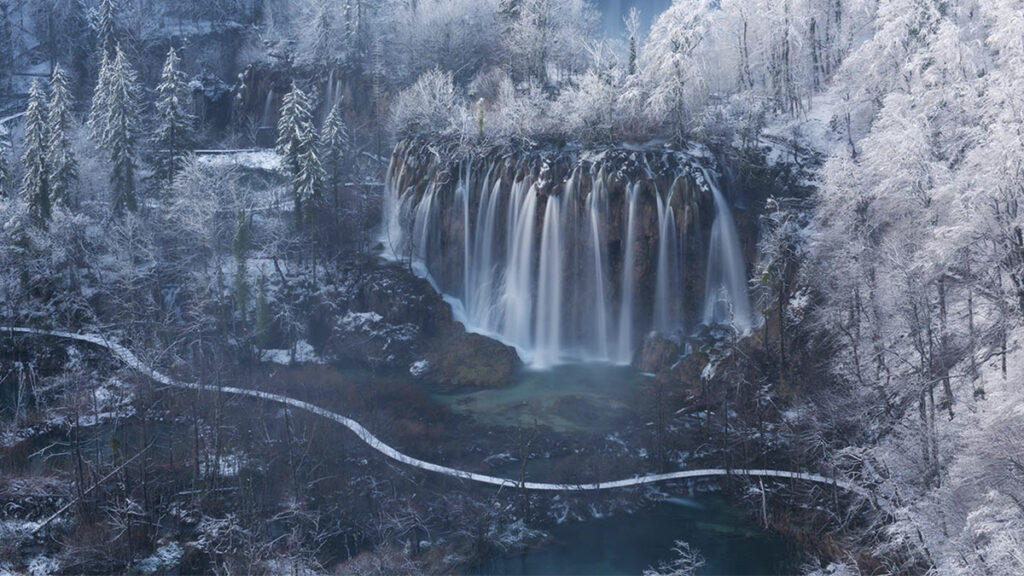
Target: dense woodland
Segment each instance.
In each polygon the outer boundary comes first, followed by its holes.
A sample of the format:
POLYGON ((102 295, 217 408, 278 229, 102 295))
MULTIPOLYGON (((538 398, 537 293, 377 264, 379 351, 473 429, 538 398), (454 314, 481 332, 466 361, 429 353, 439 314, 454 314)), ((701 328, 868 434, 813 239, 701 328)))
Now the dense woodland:
MULTIPOLYGON (((750 290, 765 320, 733 398, 738 407, 770 403, 788 461, 849 479, 871 490, 874 502, 831 508, 804 571, 821 574, 1019 574, 1024 572, 1024 48, 1024 2, 1014 0, 676 0, 644 30, 637 11, 625 18, 618 38, 599 30, 599 8, 581 0, 0 0, 0 324, 105 334, 184 380, 231 384, 245 379, 317 400, 339 385, 355 411, 433 457, 445 426, 413 428, 410 414, 374 416, 384 404, 415 413, 424 392, 396 384, 369 393, 354 391, 305 358, 329 353, 337 331, 361 332, 372 367, 385 366, 409 333, 456 339, 447 323, 425 331, 422 316, 389 324, 359 305, 407 288, 374 268, 387 158, 397 142, 411 138, 452 157, 539 147, 709 146, 791 179, 776 182, 761 218, 758 260, 749 265, 750 290), (260 362, 283 356, 285 384, 273 384, 260 362)), ((213 396, 163 390, 94 349, 4 335, 0 351, 0 572, 67 573, 141 571, 407 573, 464 570, 529 509, 529 499, 446 491, 405 470, 367 468, 357 440, 328 438, 322 421, 213 396), (433 530, 456 534, 458 562, 418 545, 433 530), (38 537, 29 529, 69 501, 74 511, 38 537), (447 495, 425 506, 408 495, 417 489, 447 495)), ((822 496, 802 492, 785 498, 808 503, 822 496)), ((335 357, 364 352, 347 344, 335 357)), ((515 442, 529 453, 525 430, 515 442)))

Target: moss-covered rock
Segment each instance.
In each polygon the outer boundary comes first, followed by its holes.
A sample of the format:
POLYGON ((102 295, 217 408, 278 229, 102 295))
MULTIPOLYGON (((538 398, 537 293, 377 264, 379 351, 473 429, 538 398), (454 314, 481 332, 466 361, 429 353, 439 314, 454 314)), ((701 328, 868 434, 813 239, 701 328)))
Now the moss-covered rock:
POLYGON ((446 387, 498 387, 507 385, 521 362, 516 352, 513 348, 479 334, 465 332, 460 324, 456 324, 430 343, 430 349, 426 356, 430 368, 422 376, 431 381, 446 387))

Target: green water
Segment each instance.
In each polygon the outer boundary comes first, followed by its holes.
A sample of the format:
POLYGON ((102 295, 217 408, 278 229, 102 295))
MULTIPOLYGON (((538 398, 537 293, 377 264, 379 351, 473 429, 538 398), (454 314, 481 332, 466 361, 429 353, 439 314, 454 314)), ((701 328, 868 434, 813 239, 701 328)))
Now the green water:
POLYGON ((716 495, 704 495, 653 504, 635 513, 562 524, 551 529, 552 543, 523 552, 493 558, 471 571, 484 575, 583 575, 638 574, 674 557, 671 549, 676 540, 683 540, 698 550, 708 563, 697 573, 701 575, 733 575, 792 574, 797 571, 796 553, 783 539, 769 535, 731 507, 723 497, 716 495))
POLYGON ((542 371, 522 369, 513 384, 504 388, 434 393, 433 398, 459 414, 470 416, 482 424, 501 426, 531 425, 535 421, 558 432, 615 432, 635 408, 642 383, 647 378, 626 367, 603 364, 578 364, 561 366, 542 371))

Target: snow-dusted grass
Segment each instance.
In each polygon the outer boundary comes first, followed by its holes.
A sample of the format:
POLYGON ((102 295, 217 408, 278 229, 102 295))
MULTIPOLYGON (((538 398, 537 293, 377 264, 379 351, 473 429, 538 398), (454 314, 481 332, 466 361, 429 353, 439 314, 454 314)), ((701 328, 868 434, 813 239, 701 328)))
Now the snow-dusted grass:
POLYGON ((79 334, 22 327, 0 327, 0 331, 15 333, 57 337, 91 343, 107 349, 128 366, 169 387, 215 392, 244 396, 291 406, 331 420, 348 428, 371 448, 393 460, 416 468, 455 478, 496 486, 541 491, 595 491, 606 489, 635 487, 669 481, 714 476, 750 476, 800 480, 829 485, 870 498, 868 491, 848 481, 812 473, 762 469, 706 469, 681 471, 660 474, 640 475, 611 482, 570 484, 523 482, 461 470, 424 461, 404 454, 383 442, 363 426, 354 420, 310 403, 273 393, 234 387, 221 387, 192 383, 180 382, 147 366, 125 347, 96 334, 79 334))

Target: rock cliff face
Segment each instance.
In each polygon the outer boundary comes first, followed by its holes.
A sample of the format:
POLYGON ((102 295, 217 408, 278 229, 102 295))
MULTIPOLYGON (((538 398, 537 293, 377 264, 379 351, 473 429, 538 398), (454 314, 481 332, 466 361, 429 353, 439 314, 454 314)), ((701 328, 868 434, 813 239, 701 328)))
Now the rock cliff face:
POLYGON ((426 280, 416 277, 403 265, 366 260, 350 267, 358 272, 348 276, 335 293, 324 294, 324 302, 330 303, 315 310, 313 323, 322 324, 322 329, 314 331, 325 335, 318 343, 327 359, 345 363, 356 363, 378 368, 409 370, 421 380, 447 387, 493 387, 507 384, 521 363, 513 348, 495 340, 467 332, 463 326, 454 320, 451 308, 426 280))
POLYGON ((422 143, 407 141, 396 146, 387 179, 383 241, 395 260, 411 261, 416 270, 453 301, 457 317, 469 328, 513 345, 525 361, 540 366, 586 358, 630 363, 646 336, 653 331, 678 342, 704 324, 731 323, 747 329, 756 322, 746 292, 747 266, 756 244, 756 217, 746 212, 734 219, 732 207, 753 198, 722 176, 710 154, 697 150, 686 152, 663 149, 587 151, 545 150, 489 153, 457 160, 422 143))

